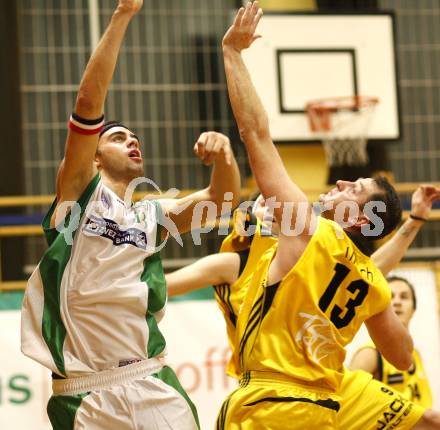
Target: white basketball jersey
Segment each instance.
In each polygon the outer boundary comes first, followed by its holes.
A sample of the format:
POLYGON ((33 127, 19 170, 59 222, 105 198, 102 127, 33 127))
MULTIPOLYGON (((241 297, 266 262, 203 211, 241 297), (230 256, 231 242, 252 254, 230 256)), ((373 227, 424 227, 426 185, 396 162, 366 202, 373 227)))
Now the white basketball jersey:
POLYGON ((143 200, 129 207, 109 188, 105 186, 97 174, 77 202, 81 209, 76 219, 74 210, 64 219, 64 229, 50 228, 50 221, 56 202, 42 221, 49 247, 28 282, 22 309, 22 352, 60 376, 74 377, 123 365, 135 360, 151 358, 162 354, 165 349, 165 341, 157 325, 163 313, 166 301, 166 286, 159 254, 155 248, 160 237, 158 227, 162 209, 157 201, 143 200), (73 233, 73 242, 68 240, 69 222, 79 226, 73 233))

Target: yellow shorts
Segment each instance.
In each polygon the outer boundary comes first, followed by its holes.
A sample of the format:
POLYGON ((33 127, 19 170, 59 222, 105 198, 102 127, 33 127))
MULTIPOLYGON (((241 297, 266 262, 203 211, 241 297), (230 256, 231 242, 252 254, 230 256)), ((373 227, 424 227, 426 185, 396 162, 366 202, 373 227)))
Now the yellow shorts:
POLYGON ((340 403, 341 407, 338 413, 338 428, 345 430, 404 430, 411 429, 423 415, 426 409, 403 398, 400 393, 396 391, 379 381, 372 379, 371 375, 361 371, 347 371, 344 375, 343 383, 339 392, 341 399, 340 403))
POLYGON ((280 375, 267 372, 249 372, 241 382, 240 387, 225 400, 217 418, 216 430, 234 430, 238 429, 245 430, 305 430, 328 430, 337 428, 337 411, 339 407, 339 397, 312 387, 306 387, 286 380, 280 375))

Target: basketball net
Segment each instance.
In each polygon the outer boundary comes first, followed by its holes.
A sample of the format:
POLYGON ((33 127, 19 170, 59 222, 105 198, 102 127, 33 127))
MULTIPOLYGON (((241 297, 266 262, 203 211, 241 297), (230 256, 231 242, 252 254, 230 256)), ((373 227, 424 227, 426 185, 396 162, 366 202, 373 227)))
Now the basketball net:
POLYGON ((306 106, 311 131, 322 141, 325 152, 328 167, 351 166, 363 166, 367 165, 369 161, 367 151, 367 132, 376 107, 379 99, 375 97, 359 96, 350 96, 348 97, 338 97, 319 100, 309 102, 306 106))

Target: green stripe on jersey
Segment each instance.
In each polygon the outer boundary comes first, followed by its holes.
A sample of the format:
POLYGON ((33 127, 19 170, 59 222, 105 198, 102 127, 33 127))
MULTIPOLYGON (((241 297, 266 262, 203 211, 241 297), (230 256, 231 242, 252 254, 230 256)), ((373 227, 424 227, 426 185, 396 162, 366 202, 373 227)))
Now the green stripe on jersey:
POLYGON ((146 283, 148 290, 148 304, 146 317, 147 323, 149 329, 147 349, 148 357, 155 357, 164 350, 166 345, 164 337, 160 331, 156 320, 153 314, 159 311, 165 306, 166 300, 166 284, 161 261, 160 254, 157 252, 144 260, 144 270, 141 276, 141 280, 146 283))
POLYGON ((165 339, 158 327, 158 325, 154 315, 147 311, 146 320, 149 331, 148 336, 147 353, 149 358, 155 357, 159 355, 160 353, 164 351, 166 344, 165 339))
POLYGON ((160 254, 158 253, 153 254, 144 260, 144 269, 140 279, 148 285, 148 312, 155 313, 161 310, 165 306, 167 293, 166 284, 160 254))
MULTIPOLYGON (((60 232, 57 228, 51 227, 51 219, 55 210, 57 206, 57 199, 55 198, 49 210, 42 221, 42 225, 46 240, 49 246, 51 245, 58 236, 60 232)), ((100 176, 98 172, 91 181, 82 194, 77 202, 81 208, 81 217, 89 200, 91 195, 100 181, 100 176)), ((67 215, 65 220, 61 221, 64 225, 69 224, 70 218, 70 213, 67 215)))
MULTIPOLYGON (((60 301, 60 288, 65 268, 70 258, 72 249, 72 245, 67 244, 64 236, 63 231, 59 232, 54 228, 50 229, 48 223, 55 207, 53 204, 43 222, 48 241, 52 241, 48 249, 44 255, 39 265, 39 271, 43 285, 44 297, 44 304, 42 326, 42 334, 54 361, 61 374, 65 375, 65 369, 63 351, 63 346, 66 334, 66 330, 61 318, 60 301)), ((84 213, 88 203, 99 182, 100 176, 96 175, 78 200, 81 209, 80 220, 84 213)), ((66 217, 65 224, 68 225, 70 218, 70 214, 66 217)), ((77 231, 74 231, 72 236, 75 237, 77 231)))
MULTIPOLYGON (((144 261, 144 269, 141 277, 141 281, 145 282, 148 289, 148 302, 146 319, 149 330, 147 349, 148 358, 154 357, 161 353, 165 348, 166 344, 165 339, 158 327, 154 314, 164 308, 166 302, 167 292, 166 283, 161 260, 159 251, 147 257, 144 261)), ((161 239, 160 234, 159 221, 162 216, 162 211, 159 202, 153 201, 156 208, 156 219, 158 220, 156 236, 156 247, 160 244, 161 239)))

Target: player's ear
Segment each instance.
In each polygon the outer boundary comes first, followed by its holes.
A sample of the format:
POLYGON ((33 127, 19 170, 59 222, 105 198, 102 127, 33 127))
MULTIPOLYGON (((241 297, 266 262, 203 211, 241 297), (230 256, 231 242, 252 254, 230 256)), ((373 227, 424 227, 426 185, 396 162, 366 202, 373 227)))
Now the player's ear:
POLYGON ((360 229, 363 225, 367 225, 370 224, 370 219, 362 212, 360 212, 357 218, 353 223, 353 227, 360 229))
POLYGON ((95 153, 94 159, 94 163, 97 168, 100 168, 101 166, 100 155, 101 157, 101 152, 99 148, 99 144, 98 143, 98 147, 95 153))

